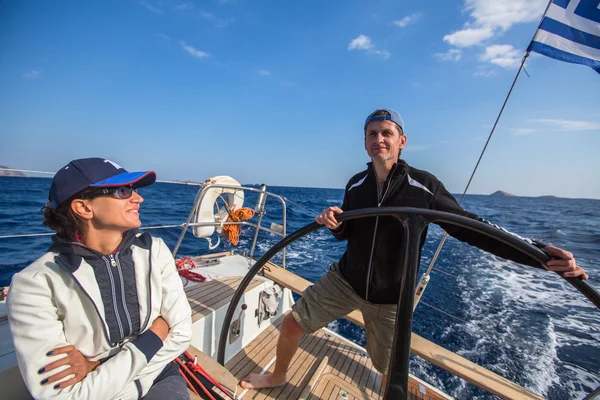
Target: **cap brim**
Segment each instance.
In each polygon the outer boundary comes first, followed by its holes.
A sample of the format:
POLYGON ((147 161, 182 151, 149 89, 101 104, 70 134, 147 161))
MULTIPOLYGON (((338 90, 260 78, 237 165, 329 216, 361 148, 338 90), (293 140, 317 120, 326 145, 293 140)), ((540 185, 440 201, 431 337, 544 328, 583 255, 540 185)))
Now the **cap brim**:
POLYGON ((88 185, 91 187, 110 187, 121 186, 134 185, 139 188, 148 186, 152 184, 156 181, 156 173, 153 171, 145 171, 141 172, 124 172, 107 179, 88 185))

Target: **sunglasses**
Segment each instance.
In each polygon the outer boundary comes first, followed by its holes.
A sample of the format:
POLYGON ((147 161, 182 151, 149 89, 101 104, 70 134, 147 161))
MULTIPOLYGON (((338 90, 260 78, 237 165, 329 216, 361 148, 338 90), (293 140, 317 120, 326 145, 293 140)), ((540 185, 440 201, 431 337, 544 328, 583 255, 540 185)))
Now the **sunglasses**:
POLYGON ((83 199, 89 199, 106 195, 111 195, 118 199, 127 199, 131 198, 134 192, 137 192, 136 188, 130 185, 131 186, 110 187, 106 188, 102 188, 92 192, 86 194, 81 197, 83 199))

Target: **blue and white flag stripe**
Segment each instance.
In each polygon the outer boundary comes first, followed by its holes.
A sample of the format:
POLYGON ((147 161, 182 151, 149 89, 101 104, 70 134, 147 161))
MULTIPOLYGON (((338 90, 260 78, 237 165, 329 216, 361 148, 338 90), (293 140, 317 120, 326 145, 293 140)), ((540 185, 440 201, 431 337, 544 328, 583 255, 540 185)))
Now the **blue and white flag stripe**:
POLYGON ((590 66, 600 73, 600 0, 554 0, 550 5, 534 38, 528 49, 560 60, 590 66))

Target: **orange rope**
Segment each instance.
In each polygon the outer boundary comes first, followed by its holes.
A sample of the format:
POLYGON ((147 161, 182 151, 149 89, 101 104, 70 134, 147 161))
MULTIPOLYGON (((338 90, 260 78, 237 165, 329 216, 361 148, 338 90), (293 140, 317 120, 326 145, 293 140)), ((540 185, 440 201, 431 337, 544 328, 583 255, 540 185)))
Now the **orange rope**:
MULTIPOLYGON (((226 202, 221 195, 220 197, 226 208, 228 213, 228 217, 226 222, 239 222, 239 221, 251 219, 255 214, 253 209, 245 207, 236 210, 234 205, 230 209, 226 202)), ((239 243, 239 237, 242 229, 242 225, 223 225, 222 232, 222 236, 226 238, 229 242, 235 246, 239 243)), ((219 211, 218 203, 214 203, 217 204, 217 210, 219 211)))

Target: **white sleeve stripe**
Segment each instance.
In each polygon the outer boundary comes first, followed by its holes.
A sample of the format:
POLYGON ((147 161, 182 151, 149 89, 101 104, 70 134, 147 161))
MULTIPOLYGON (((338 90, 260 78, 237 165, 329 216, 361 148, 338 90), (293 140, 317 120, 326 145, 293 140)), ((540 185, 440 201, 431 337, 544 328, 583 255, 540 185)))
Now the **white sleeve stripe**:
POLYGON ((490 222, 482 218, 482 221, 500 230, 518 238, 528 243, 533 245, 535 243, 533 239, 527 238, 521 237, 521 236, 515 233, 509 231, 504 228, 490 222))
POLYGON ((414 186, 419 188, 427 192, 432 195, 434 194, 427 188, 427 187, 413 179, 408 174, 408 181, 411 186, 414 186))
POLYGON ((348 192, 354 188, 355 187, 359 186, 365 181, 367 176, 368 176, 368 174, 366 175, 360 180, 356 183, 351 186, 348 190, 348 192))

